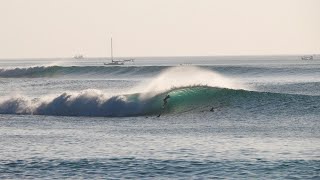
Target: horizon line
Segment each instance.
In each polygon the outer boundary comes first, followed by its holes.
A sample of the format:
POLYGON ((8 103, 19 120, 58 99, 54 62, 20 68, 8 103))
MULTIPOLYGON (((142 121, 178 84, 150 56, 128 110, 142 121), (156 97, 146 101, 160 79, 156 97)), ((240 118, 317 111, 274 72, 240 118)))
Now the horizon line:
MULTIPOLYGON (((269 54, 249 55, 186 55, 166 56, 117 56, 113 58, 183 58, 202 57, 267 57, 276 56, 274 57, 280 56, 278 57, 285 56, 307 56, 305 55, 314 56, 320 56, 320 53, 308 53, 304 54, 269 54)), ((29 59, 39 60, 42 59, 75 59, 74 56, 70 56, 66 57, 8 57, 0 58, 0 60, 10 60, 29 59)), ((110 59, 110 57, 108 56, 86 56, 84 55, 83 59, 100 59, 104 58, 106 59, 110 59)))

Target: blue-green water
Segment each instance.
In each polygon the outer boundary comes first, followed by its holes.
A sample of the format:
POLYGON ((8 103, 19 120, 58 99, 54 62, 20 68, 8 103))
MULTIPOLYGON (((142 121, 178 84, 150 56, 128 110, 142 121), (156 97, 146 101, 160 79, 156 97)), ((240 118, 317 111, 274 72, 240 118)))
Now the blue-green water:
POLYGON ((281 60, 277 61, 231 60, 223 60, 207 57, 207 59, 187 59, 187 65, 181 65, 184 58, 144 59, 128 66, 114 67, 102 66, 103 61, 95 59, 87 59, 80 61, 66 60, 58 63, 54 60, 4 60, 0 61, 0 179, 120 179, 124 178, 143 179, 208 179, 320 179, 320 172, 320 63, 316 61, 281 60), (164 96, 171 95, 166 106, 162 108, 164 96), (197 63, 197 67, 189 65, 197 63))

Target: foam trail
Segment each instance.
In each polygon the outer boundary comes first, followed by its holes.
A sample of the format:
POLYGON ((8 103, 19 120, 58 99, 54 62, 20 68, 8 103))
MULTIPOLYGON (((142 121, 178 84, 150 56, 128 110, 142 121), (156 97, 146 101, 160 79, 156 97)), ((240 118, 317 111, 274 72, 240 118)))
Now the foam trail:
MULTIPOLYGON (((136 94, 127 95, 109 96, 98 90, 85 90, 87 91, 75 92, 66 92, 54 97, 50 96, 39 98, 30 98, 23 96, 19 96, 7 97, 0 101, 0 114, 31 114, 46 115, 69 116, 134 116, 146 114, 151 113, 155 110, 151 108, 152 104, 148 101, 139 101, 136 94)), ((156 104, 158 105, 154 107, 160 107, 160 104, 156 104)))
POLYGON ((52 99, 49 98, 45 101, 41 100, 33 110, 34 114, 47 114, 54 115, 77 116, 132 116, 144 114, 141 110, 145 108, 143 103, 134 99, 130 99, 132 95, 131 96, 125 95, 109 96, 98 90, 87 90, 80 92, 67 92, 60 95, 52 99))
POLYGON ((11 97, 7 97, 1 100, 0 101, 0 113, 3 114, 32 114, 32 108, 33 106, 29 98, 22 96, 14 95, 16 96, 11 97))

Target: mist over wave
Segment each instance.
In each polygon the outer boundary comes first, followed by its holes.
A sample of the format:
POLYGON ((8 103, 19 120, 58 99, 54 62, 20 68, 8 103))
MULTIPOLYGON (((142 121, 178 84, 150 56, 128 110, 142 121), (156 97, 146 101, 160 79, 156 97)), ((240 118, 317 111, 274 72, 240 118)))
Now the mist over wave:
POLYGON ((180 66, 168 68, 162 71, 162 73, 155 77, 149 82, 144 82, 132 90, 139 92, 143 92, 142 97, 149 97, 161 92, 167 91, 173 88, 185 87, 190 86, 204 86, 224 88, 235 89, 249 89, 243 83, 237 82, 231 78, 226 77, 214 71, 198 67, 192 66, 180 66))

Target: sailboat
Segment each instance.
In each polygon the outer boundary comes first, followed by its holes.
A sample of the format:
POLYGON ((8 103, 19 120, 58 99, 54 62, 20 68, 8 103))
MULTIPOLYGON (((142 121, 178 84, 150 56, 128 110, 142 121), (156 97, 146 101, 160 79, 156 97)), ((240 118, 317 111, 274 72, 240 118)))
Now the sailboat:
POLYGON ((109 63, 104 63, 104 65, 124 65, 125 62, 131 62, 129 61, 134 62, 134 59, 130 59, 118 60, 114 60, 113 57, 113 48, 112 37, 111 39, 111 62, 109 63))

